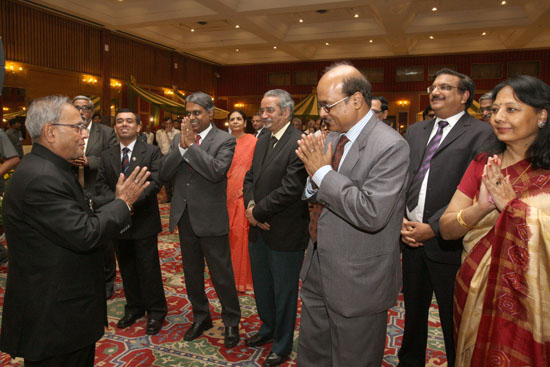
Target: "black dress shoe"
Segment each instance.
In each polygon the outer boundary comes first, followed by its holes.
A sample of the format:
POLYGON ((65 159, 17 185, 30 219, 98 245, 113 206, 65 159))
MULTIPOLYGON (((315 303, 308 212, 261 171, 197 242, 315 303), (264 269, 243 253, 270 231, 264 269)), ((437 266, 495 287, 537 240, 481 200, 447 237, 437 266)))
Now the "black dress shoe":
POLYGON ((287 358, 287 356, 282 356, 277 354, 273 352, 270 352, 270 353, 262 365, 262 366, 267 367, 271 367, 278 366, 284 362, 287 358))
POLYGON ((202 335, 203 331, 207 330, 213 327, 212 320, 211 322, 210 318, 199 323, 195 322, 193 324, 186 332, 184 335, 184 340, 187 341, 191 341, 197 338, 202 335))
POLYGON ((225 328, 224 343, 225 347, 228 348, 232 348, 236 346, 238 344, 239 340, 239 331, 238 326, 230 326, 225 328))
POLYGON ((148 321, 147 325, 146 334, 149 335, 154 335, 158 333, 161 330, 163 322, 163 318, 159 319, 151 318, 148 321))
POLYGON ((135 314, 133 313, 129 313, 127 314, 126 314, 118 321, 117 326, 119 328, 125 328, 130 326, 135 323, 137 319, 141 318, 144 314, 145 313, 139 313, 135 314))
POLYGON ((251 347, 255 347, 260 346, 269 342, 272 341, 272 337, 261 336, 259 333, 257 333, 253 335, 253 336, 246 340, 246 344, 251 347))

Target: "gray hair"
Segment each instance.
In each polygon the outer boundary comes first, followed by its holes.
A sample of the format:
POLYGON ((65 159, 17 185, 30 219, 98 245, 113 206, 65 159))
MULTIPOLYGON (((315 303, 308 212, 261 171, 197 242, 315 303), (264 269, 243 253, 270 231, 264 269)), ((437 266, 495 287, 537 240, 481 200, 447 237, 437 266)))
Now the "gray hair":
POLYGON ((294 106, 294 102, 291 96, 287 91, 280 89, 274 89, 266 92, 263 97, 275 97, 279 99, 278 105, 282 112, 288 108, 289 110, 289 116, 293 115, 294 106))
POLYGON ((70 104, 68 97, 59 95, 54 95, 37 99, 32 102, 28 110, 25 124, 33 141, 37 138, 41 136, 43 125, 47 123, 58 123, 64 106, 70 104))
POLYGON ((494 100, 493 96, 491 92, 490 92, 483 94, 479 99, 479 103, 481 103, 481 101, 486 100, 492 100, 490 101, 494 100))
POLYGON ((198 105, 202 107, 208 112, 209 112, 215 109, 215 106, 213 102, 211 97, 207 94, 201 91, 198 91, 193 93, 186 97, 185 102, 185 107, 190 102, 198 105))
POLYGON ((78 100, 85 100, 89 103, 91 107, 91 111, 94 111, 94 104, 92 100, 88 97, 83 95, 77 95, 79 96, 75 96, 72 100, 71 102, 73 105, 75 101, 78 100))

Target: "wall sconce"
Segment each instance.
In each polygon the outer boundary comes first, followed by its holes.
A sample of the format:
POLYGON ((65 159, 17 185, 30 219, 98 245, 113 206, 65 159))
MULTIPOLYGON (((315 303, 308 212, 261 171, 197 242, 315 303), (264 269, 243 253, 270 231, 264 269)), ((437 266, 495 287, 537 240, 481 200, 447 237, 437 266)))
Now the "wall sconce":
POLYGON ((4 105, 3 110, 4 111, 6 112, 9 111, 9 107, 5 107, 4 105))
POLYGON ((95 77, 87 75, 84 75, 82 79, 82 82, 92 85, 97 83, 97 79, 95 77))
POLYGON ((234 107, 237 108, 244 108, 245 106, 245 104, 243 103, 238 103, 234 104, 234 107))
POLYGON ((17 73, 21 73, 23 71, 23 67, 15 63, 6 61, 5 67, 6 72, 8 72, 15 76, 17 73))
POLYGON ((114 79, 110 79, 110 86, 114 88, 120 88, 122 86, 121 82, 118 82, 120 81, 114 79))
POLYGON ((172 90, 166 89, 164 91, 165 96, 166 95, 174 95, 174 92, 172 90))
POLYGON ((398 100, 397 103, 400 108, 405 108, 409 106, 410 105, 410 101, 406 100, 398 100))

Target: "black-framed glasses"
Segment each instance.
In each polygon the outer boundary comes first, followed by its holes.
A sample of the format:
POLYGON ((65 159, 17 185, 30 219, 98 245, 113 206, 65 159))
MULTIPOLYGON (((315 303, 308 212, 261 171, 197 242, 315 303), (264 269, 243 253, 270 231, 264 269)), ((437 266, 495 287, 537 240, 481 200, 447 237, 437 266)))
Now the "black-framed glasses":
POLYGON ((90 106, 85 105, 81 106, 74 106, 77 110, 82 111, 82 110, 85 111, 91 111, 92 109, 92 107, 90 106))
POLYGON ((77 129, 81 133, 88 128, 86 126, 84 123, 76 124, 57 123, 51 123, 51 125, 60 126, 64 126, 71 127, 77 129))
POLYGON ((190 117, 192 115, 196 117, 201 115, 203 112, 199 110, 195 110, 191 111, 187 111, 183 114, 187 117, 190 117))
POLYGON ((435 89, 439 89, 441 91, 450 91, 455 88, 459 90, 463 90, 464 89, 457 86, 453 86, 448 84, 441 84, 439 85, 432 85, 427 88, 427 92, 430 93, 432 93, 435 89))
POLYGON ((329 105, 318 105, 318 109, 320 110, 323 109, 327 114, 331 112, 329 111, 338 104, 345 100, 349 98, 351 96, 347 96, 338 101, 329 105))

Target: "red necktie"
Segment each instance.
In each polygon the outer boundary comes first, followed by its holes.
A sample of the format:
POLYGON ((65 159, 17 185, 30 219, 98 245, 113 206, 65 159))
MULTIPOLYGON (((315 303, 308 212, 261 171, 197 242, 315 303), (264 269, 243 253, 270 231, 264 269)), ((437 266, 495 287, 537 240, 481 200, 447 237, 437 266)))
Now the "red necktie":
POLYGON ((196 144, 200 146, 200 144, 201 136, 197 134, 196 137, 196 144))
MULTIPOLYGON (((319 217, 324 208, 322 204, 317 203, 314 207, 310 214, 310 218, 309 231, 312 242, 316 243, 317 239, 317 235, 318 223, 319 217)), ((345 135, 341 135, 335 150, 333 154, 332 161, 332 166, 333 170, 338 171, 339 165, 343 155, 345 145, 349 140, 345 135)))

